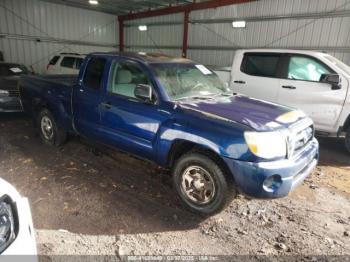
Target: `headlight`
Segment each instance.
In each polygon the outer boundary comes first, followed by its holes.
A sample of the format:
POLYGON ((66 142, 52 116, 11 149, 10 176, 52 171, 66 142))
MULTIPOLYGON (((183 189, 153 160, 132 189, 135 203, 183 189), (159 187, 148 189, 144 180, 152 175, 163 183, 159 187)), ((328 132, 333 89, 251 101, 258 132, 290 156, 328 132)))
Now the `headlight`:
POLYGON ((15 238, 14 225, 14 219, 12 210, 11 205, 5 202, 0 202, 0 254, 9 246, 14 239, 15 238))
POLYGON ((251 152, 257 156, 262 158, 269 159, 277 157, 283 157, 287 155, 287 137, 285 133, 278 131, 272 132, 245 132, 244 134, 245 140, 251 152))
POLYGON ((285 124, 294 122, 301 118, 304 118, 306 116, 305 113, 299 110, 294 110, 285 113, 276 118, 276 121, 281 123, 285 123, 285 124))
POLYGON ((2 96, 5 97, 3 96, 8 96, 9 94, 9 92, 5 90, 0 90, 0 97, 2 96))

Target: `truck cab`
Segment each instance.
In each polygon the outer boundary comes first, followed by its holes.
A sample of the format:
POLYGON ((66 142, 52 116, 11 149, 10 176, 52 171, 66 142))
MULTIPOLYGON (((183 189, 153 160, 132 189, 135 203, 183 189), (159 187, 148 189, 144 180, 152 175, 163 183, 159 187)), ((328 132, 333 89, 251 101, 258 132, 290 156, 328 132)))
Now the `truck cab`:
POLYGON ((350 113, 349 100, 347 95, 350 81, 350 67, 329 54, 320 52, 301 50, 275 49, 248 49, 246 50, 237 50, 235 53, 229 79, 229 83, 233 91, 256 98, 300 109, 313 119, 317 133, 324 136, 338 136, 346 134, 345 144, 350 150, 349 127, 350 122, 349 117, 350 113))

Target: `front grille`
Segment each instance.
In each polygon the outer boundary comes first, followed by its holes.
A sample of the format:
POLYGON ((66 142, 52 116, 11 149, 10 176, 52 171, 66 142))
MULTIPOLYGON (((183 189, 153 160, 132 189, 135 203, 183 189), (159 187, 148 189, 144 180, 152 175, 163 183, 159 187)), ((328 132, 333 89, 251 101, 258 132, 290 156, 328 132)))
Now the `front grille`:
POLYGON ((312 120, 308 121, 305 121, 297 125, 290 128, 290 135, 288 141, 288 157, 292 157, 298 155, 309 143, 313 138, 314 134, 314 127, 311 121, 312 120))
POLYGON ((296 134, 296 137, 294 141, 294 151, 297 151, 303 148, 308 142, 312 140, 313 134, 313 126, 310 126, 305 129, 301 131, 296 134))
POLYGON ((10 111, 22 111, 22 108, 20 103, 15 103, 17 104, 13 103, 9 104, 10 103, 5 103, 7 104, 2 104, 0 108, 0 112, 1 110, 10 111))
POLYGON ((12 97, 19 97, 20 95, 20 94, 19 90, 9 90, 8 93, 9 91, 9 96, 12 97))

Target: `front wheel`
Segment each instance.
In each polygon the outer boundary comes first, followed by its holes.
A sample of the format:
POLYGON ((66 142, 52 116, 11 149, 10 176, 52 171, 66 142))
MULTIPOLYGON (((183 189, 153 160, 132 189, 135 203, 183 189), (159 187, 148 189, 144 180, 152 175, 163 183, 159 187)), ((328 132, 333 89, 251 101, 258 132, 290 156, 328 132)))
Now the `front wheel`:
POLYGON ((235 187, 232 181, 229 181, 224 174, 223 168, 218 165, 213 159, 201 153, 191 152, 180 157, 173 168, 173 178, 174 186, 183 203, 194 212, 208 215, 216 213, 222 210, 237 194, 235 187))
POLYGON ((40 131, 40 136, 42 140, 45 144, 58 146, 62 144, 63 144, 66 139, 67 135, 66 131, 57 124, 53 116, 49 110, 45 109, 43 109, 39 114, 37 119, 37 123, 40 131))

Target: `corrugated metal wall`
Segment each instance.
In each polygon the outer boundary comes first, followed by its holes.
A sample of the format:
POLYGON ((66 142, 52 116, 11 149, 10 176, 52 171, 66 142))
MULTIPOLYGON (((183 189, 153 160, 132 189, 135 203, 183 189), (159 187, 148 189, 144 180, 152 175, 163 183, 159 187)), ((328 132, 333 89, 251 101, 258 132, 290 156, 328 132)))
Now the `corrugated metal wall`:
POLYGON ((181 51, 183 31, 183 25, 181 24, 183 19, 183 14, 175 14, 163 16, 147 18, 129 21, 125 21, 125 27, 124 31, 125 37, 125 46, 127 50, 134 51, 158 52, 164 53, 175 56, 181 56, 181 51), (145 25, 153 23, 160 23, 160 25, 149 26, 147 32, 140 32, 137 27, 137 25, 145 25), (179 24, 169 25, 165 25, 174 22, 180 23, 179 24), (173 46, 177 48, 167 48, 169 46, 173 46))
MULTIPOLYGON (((243 4, 235 5, 212 9, 191 12, 190 16, 189 37, 189 46, 188 57, 205 64, 226 66, 231 64, 233 53, 235 48, 265 47, 296 48, 324 50, 350 64, 350 0, 262 0, 243 4), (248 21, 245 29, 233 29, 230 22, 242 18, 248 21), (301 18, 296 19, 297 15, 301 18)), ((162 17, 152 18, 152 21, 131 21, 132 24, 152 22, 160 22, 164 25, 154 25, 150 24, 148 33, 153 38, 156 45, 163 50, 166 46, 170 46, 169 53, 179 55, 182 41, 182 24, 183 14, 179 14, 171 18, 178 24, 165 25, 169 18, 162 17)), ((154 46, 147 38, 146 33, 137 31, 137 27, 130 27, 125 33, 130 44, 137 43, 137 45, 154 46)), ((132 50, 148 50, 138 46, 132 50)))
POLYGON ((28 66, 32 66, 36 72, 42 73, 52 55, 56 53, 65 52, 87 53, 95 51, 106 51, 115 50, 118 42, 118 31, 117 20, 115 16, 107 14, 35 0, 0 0, 0 49, 4 54, 5 61, 22 63, 28 66))
MULTIPOLYGON (((192 12, 190 16, 188 57, 205 64, 226 66, 231 64, 234 48, 260 47, 303 48, 325 50, 349 64, 350 60, 350 0, 263 0, 248 3, 192 12), (246 29, 233 29, 230 22, 242 18, 247 20, 246 29), (299 19, 292 18, 301 14, 310 14, 299 19), (324 15, 321 19, 317 14, 324 15)), ((7 61, 23 63, 28 66, 32 65, 37 72, 42 72, 51 56, 58 52, 71 52, 86 53, 94 51, 105 51, 114 50, 118 40, 118 29, 116 17, 112 15, 35 0, 0 0, 0 49, 4 54, 7 61), (41 38, 41 43, 35 40, 41 38)), ((181 51, 183 28, 183 13, 170 15, 129 21, 125 22, 125 45, 127 50, 161 52, 180 57, 181 51), (136 27, 140 24, 148 24, 148 32, 140 32, 136 27)))

